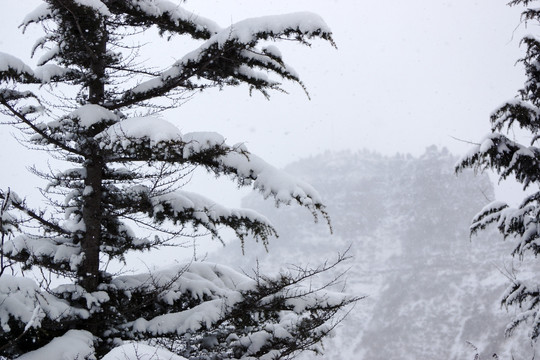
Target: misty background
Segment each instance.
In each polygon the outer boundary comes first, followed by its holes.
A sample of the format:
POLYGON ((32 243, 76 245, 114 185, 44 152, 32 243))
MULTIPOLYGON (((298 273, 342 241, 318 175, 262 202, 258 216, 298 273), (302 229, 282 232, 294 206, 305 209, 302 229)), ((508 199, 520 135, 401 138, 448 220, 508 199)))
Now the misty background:
MULTIPOLYGON (((222 1, 199 0, 186 2, 185 7, 225 26, 245 18, 307 10, 321 15, 332 29, 338 49, 320 40, 309 47, 278 43, 286 61, 298 71, 310 94, 294 84, 283 84, 288 94, 276 93, 268 100, 244 87, 208 90, 191 98, 179 108, 162 114, 183 131, 217 131, 231 143, 244 142, 249 150, 275 166, 283 167, 314 184, 327 201, 334 226, 333 236, 323 224, 314 225, 308 214, 298 215, 295 208, 274 210, 271 202, 261 204, 260 199, 226 180, 197 174, 186 187, 232 207, 243 204, 261 211, 275 222, 281 238, 271 241, 268 255, 261 246, 247 245, 245 256, 235 242, 223 249, 216 241, 200 240, 197 256, 251 269, 258 259, 260 265, 276 270, 294 261, 303 264, 315 264, 351 246, 353 256, 347 290, 369 296, 359 303, 328 348, 329 358, 401 359, 474 358, 474 348, 466 343, 504 354, 516 354, 516 346, 530 350, 518 337, 511 343, 501 335, 509 315, 498 306, 498 298, 507 280, 503 269, 514 266, 503 259, 509 251, 493 231, 471 241, 467 232, 471 217, 490 200, 519 201, 521 191, 514 183, 492 184, 487 175, 476 177, 470 172, 456 179, 452 165, 489 131, 489 115, 499 104, 514 97, 524 79, 522 68, 515 63, 520 56, 519 41, 524 33, 535 31, 520 23, 520 8, 506 7, 506 0, 407 1, 317 0, 222 1)), ((14 137, 17 131, 5 126, 0 133, 0 163, 4 166, 0 183, 37 203, 42 181, 29 173, 26 166, 48 167, 46 154, 25 149, 14 137)), ((0 49, 35 65, 29 56, 31 47, 41 31, 31 26, 24 35, 17 28, 25 14, 41 2, 36 0, 5 1, 1 25, 0 49)), ((196 46, 191 42, 168 43, 150 30, 144 50, 149 65, 167 66, 196 46)), ((165 257, 163 252, 141 260, 147 267, 192 256, 190 249, 165 257)))
MULTIPOLYGON (((310 94, 311 101, 299 86, 283 84, 289 94, 274 93, 269 101, 256 92, 251 97, 246 87, 214 89, 196 95, 177 110, 166 112, 165 117, 184 131, 215 131, 226 137, 229 143, 244 142, 249 150, 276 166, 282 167, 296 160, 328 150, 367 149, 390 155, 401 152, 419 156, 430 144, 448 148, 453 154, 464 154, 470 147, 467 141, 477 142, 489 131, 488 119, 492 110, 506 100, 514 97, 524 78, 521 66, 515 64, 521 53, 519 43, 521 35, 529 31, 520 21, 520 8, 506 7, 506 0, 454 1, 393 0, 382 2, 342 0, 325 1, 287 0, 221 2, 213 0, 198 0, 185 2, 185 8, 217 21, 222 27, 244 18, 299 11, 310 11, 320 14, 332 29, 338 48, 334 49, 327 42, 317 41, 309 48, 283 42, 277 44, 284 55, 284 59, 298 71, 310 94)), ((30 50, 41 29, 30 26, 24 36, 18 28, 22 18, 41 1, 25 0, 24 4, 7 0, 2 15, 2 34, 0 48, 34 65, 36 59, 30 60, 30 50)), ((148 41, 142 53, 149 66, 167 66, 195 47, 195 43, 169 43, 150 30, 147 34, 148 41)), ((7 127, 0 135, 4 148, 13 150, 1 152, 0 159, 15 175, 17 182, 26 176, 26 162, 12 152, 21 149, 13 140, 7 127)), ((227 191, 215 191, 216 201, 238 204, 240 198, 232 185, 227 191)), ((36 151, 29 156, 30 161, 39 155, 36 151)))
MULTIPOLYGON (((267 252, 261 244, 246 240, 243 255, 238 240, 221 250, 209 253, 207 260, 240 268, 249 273, 271 274, 296 266, 314 267, 336 257, 336 251, 346 252, 353 259, 324 278, 322 284, 345 272, 335 289, 344 286, 347 292, 366 297, 358 303, 336 330, 335 338, 326 341, 325 360, 363 360, 474 359, 476 354, 487 360, 495 353, 502 359, 533 359, 535 352, 524 326, 507 339, 504 331, 516 309, 504 310, 500 305, 500 297, 512 277, 519 272, 537 276, 539 269, 533 258, 521 263, 510 258, 511 242, 503 242, 494 228, 469 238, 468 225, 476 210, 484 205, 487 197, 493 197, 493 186, 487 175, 478 176, 469 170, 456 177, 452 169, 456 159, 447 149, 430 146, 421 156, 401 155, 385 156, 371 151, 356 151, 328 152, 292 163, 285 170, 309 181, 328 199, 328 210, 333 216, 331 236, 325 223, 310 224, 310 215, 300 209, 291 207, 277 209, 254 193, 243 199, 243 205, 265 214, 275 223, 280 237, 272 241, 267 252)), ((302 359, 316 358, 305 354, 302 359)))

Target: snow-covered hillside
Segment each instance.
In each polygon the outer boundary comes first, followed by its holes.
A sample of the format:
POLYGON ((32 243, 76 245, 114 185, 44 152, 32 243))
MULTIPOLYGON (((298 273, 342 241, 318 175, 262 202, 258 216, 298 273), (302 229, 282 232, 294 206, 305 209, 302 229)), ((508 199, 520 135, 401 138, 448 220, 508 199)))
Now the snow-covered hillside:
POLYGON ((261 211, 275 224, 280 237, 271 241, 267 253, 262 245, 246 240, 244 256, 237 244, 230 244, 224 249, 209 255, 210 260, 228 263, 249 272, 257 267, 273 272, 290 264, 315 266, 350 247, 351 260, 346 283, 347 291, 359 295, 368 295, 355 308, 337 331, 334 339, 327 343, 325 359, 375 360, 390 359, 474 359, 476 346, 486 359, 496 352, 503 358, 513 355, 524 359, 531 350, 530 343, 521 340, 519 332, 513 339, 505 339, 503 333, 510 316, 499 305, 499 298, 508 282, 507 276, 516 271, 510 261, 508 246, 496 232, 488 230, 479 236, 469 237, 469 224, 474 215, 488 202, 494 199, 493 187, 487 175, 474 175, 471 171, 455 176, 453 167, 457 159, 445 150, 431 147, 419 158, 403 155, 388 157, 366 151, 355 153, 326 153, 291 164, 286 170, 310 182, 323 196, 332 219, 333 235, 323 221, 314 225, 306 213, 293 208, 275 210, 271 201, 264 202, 257 196, 246 197, 243 205, 261 211))

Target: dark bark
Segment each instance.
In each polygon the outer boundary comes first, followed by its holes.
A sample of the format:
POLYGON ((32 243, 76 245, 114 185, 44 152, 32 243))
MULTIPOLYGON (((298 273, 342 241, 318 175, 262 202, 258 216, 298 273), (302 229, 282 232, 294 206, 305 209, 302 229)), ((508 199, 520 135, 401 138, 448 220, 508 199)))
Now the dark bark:
POLYGON ((83 262, 79 268, 78 275, 80 283, 88 292, 95 291, 99 283, 99 257, 101 237, 102 197, 102 192, 101 188, 103 160, 96 154, 93 158, 89 160, 86 168, 87 172, 85 182, 86 189, 91 189, 87 195, 85 195, 82 216, 85 227, 85 231, 82 239, 81 246, 84 253, 84 258, 83 262))
MULTIPOLYGON (((78 275, 80 283, 87 291, 91 292, 96 290, 100 282, 99 269, 99 262, 101 239, 102 235, 101 231, 102 217, 102 192, 103 170, 106 165, 100 153, 99 146, 90 139, 86 139, 89 143, 88 153, 85 165, 86 173, 82 216, 85 227, 85 231, 83 236, 81 245, 84 256, 83 264, 79 267, 78 275)), ((93 104, 98 104, 103 103, 105 96, 105 75, 106 67, 105 56, 107 48, 107 31, 104 23, 102 26, 102 34, 100 43, 91 50, 93 62, 91 67, 93 74, 93 79, 89 85, 89 102, 93 104)))

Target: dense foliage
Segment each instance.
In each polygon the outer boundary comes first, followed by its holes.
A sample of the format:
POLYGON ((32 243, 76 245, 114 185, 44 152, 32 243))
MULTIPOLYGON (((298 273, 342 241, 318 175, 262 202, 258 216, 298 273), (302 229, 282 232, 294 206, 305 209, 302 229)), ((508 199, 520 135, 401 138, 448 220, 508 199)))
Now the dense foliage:
POLYGON ((318 194, 312 187, 272 167, 240 145, 228 145, 221 135, 207 132, 182 134, 175 125, 155 115, 208 88, 245 84, 267 96, 271 90, 281 90, 280 83, 270 76, 303 84, 271 41, 290 40, 305 44, 317 37, 332 42, 331 31, 318 16, 306 13, 248 19, 222 29, 212 21, 186 11, 180 4, 162 0, 47 0, 23 20, 23 27, 41 23, 44 33, 31 51, 42 54, 35 69, 13 56, 0 52, 0 105, 13 124, 27 134, 29 144, 71 164, 60 171, 32 170, 48 181, 43 190, 47 207, 32 207, 30 201, 10 191, 0 192, 1 209, 0 356, 28 358, 100 359, 113 349, 131 342, 144 342, 144 346, 166 347, 190 359, 231 358, 287 358, 305 349, 318 350, 317 345, 336 323, 336 312, 357 299, 302 284, 344 260, 340 255, 336 262, 312 269, 300 269, 271 278, 256 274, 251 278, 218 265, 193 263, 148 274, 116 276, 105 271, 108 260, 124 261, 127 251, 142 251, 166 245, 182 244, 183 236, 207 232, 219 238, 218 227, 230 227, 242 241, 248 234, 265 243, 276 233, 268 219, 251 210, 226 208, 203 196, 180 189, 194 167, 202 167, 217 176, 229 176, 241 186, 252 186, 277 203, 299 203, 316 216, 328 217, 318 194), (170 39, 187 36, 200 43, 165 70, 140 66, 134 39, 150 28, 157 28, 160 34, 170 39), (19 264, 22 271, 37 270, 58 275, 66 284, 55 287, 45 281, 39 285, 15 272, 19 264), (153 231, 153 235, 140 235, 137 225, 153 231), (53 88, 53 98, 45 88, 53 88))

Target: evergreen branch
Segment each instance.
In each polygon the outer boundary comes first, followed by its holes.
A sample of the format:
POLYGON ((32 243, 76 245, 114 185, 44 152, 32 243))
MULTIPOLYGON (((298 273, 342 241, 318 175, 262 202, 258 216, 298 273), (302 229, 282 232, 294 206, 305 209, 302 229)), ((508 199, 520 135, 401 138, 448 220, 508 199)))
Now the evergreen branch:
MULTIPOLYGON (((69 235, 73 235, 58 225, 49 221, 44 218, 39 214, 25 206, 24 202, 20 202, 12 200, 11 205, 15 208, 21 211, 27 215, 34 220, 38 221, 42 225, 47 228, 60 234, 69 235)), ((2 193, 0 193, 0 199, 6 199, 7 197, 2 193)))
MULTIPOLYGON (((86 38, 86 35, 79 21, 80 15, 76 14, 63 0, 53 0, 51 1, 59 3, 61 7, 71 14, 73 22, 75 23, 78 32, 84 46, 91 57, 96 64, 99 60, 99 59, 96 53, 89 44, 86 38)), ((74 5, 74 2, 71 3, 74 5)))
MULTIPOLYGON (((188 34, 195 39, 209 39, 215 32, 216 24, 195 14, 183 16, 175 15, 175 10, 169 8, 162 11, 159 15, 144 11, 135 1, 129 0, 109 0, 107 4, 109 9, 112 13, 124 18, 123 25, 134 27, 138 27, 147 28, 151 26, 156 26, 159 30, 161 34, 168 32, 172 35, 179 35, 188 34), (201 23, 207 22, 206 26, 201 23)), ((179 5, 177 5, 176 13, 186 10, 181 9, 179 5)), ((159 5, 154 5, 157 11, 159 5)))
POLYGON ((9 103, 1 93, 0 95, 0 104, 7 108, 11 114, 21 121, 24 124, 30 128, 37 134, 45 139, 45 140, 61 149, 73 154, 81 156, 85 156, 84 153, 68 146, 50 136, 44 131, 37 126, 22 113, 18 111, 12 106, 9 103))

